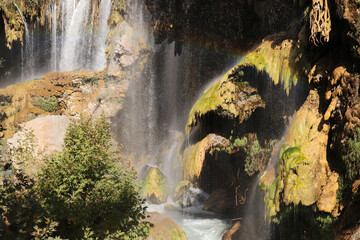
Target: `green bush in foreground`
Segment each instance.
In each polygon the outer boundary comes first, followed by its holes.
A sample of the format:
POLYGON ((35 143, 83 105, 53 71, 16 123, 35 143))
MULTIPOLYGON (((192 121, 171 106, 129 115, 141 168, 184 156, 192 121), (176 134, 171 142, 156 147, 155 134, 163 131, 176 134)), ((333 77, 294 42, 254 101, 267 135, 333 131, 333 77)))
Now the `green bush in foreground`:
POLYGON ((4 216, 0 221, 0 238, 11 239, 19 238, 24 239, 45 239, 58 236, 58 239, 142 239, 148 235, 150 223, 144 221, 146 208, 142 206, 144 201, 138 194, 139 188, 135 182, 136 174, 133 170, 125 170, 121 166, 113 164, 116 160, 111 150, 111 137, 109 131, 110 124, 103 117, 97 120, 83 119, 78 123, 73 122, 68 128, 64 142, 63 151, 57 155, 52 155, 45 160, 45 165, 35 181, 25 178, 20 181, 15 175, 5 181, 4 185, 0 187, 0 196, 6 196, 0 200, 0 213, 4 216), (22 188, 21 184, 27 186, 22 188))

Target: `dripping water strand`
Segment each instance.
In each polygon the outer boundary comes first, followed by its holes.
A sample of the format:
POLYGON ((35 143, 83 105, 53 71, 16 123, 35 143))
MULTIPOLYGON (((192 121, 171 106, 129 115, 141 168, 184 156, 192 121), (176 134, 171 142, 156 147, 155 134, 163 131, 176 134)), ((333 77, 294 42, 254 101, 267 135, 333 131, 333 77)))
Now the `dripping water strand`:
POLYGON ((33 43, 31 35, 30 37, 30 32, 25 18, 17 4, 14 2, 13 4, 17 9, 23 22, 25 31, 25 43, 22 47, 21 52, 21 62, 22 67, 21 76, 22 79, 32 77, 33 75, 34 64, 33 63, 33 43), (23 49, 23 48, 25 48, 25 55, 23 49))

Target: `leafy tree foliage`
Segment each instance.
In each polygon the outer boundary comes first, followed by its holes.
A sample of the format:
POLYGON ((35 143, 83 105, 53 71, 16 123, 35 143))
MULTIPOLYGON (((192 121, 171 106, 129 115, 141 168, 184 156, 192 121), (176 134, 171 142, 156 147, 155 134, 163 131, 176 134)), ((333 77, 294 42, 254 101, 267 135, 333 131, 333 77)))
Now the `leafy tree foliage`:
POLYGON ((135 170, 125 170, 121 164, 116 164, 115 154, 111 150, 111 138, 109 130, 110 124, 102 117, 94 121, 89 118, 83 118, 79 123, 73 122, 68 128, 61 153, 47 157, 43 168, 34 181, 20 174, 16 174, 6 179, 0 189, 0 213, 2 217, 0 221, 0 237, 28 239, 46 239, 57 236, 57 239, 141 239, 147 236, 150 224, 144 220, 146 209, 143 205, 144 201, 138 194, 139 188, 135 181, 136 175, 135 170))

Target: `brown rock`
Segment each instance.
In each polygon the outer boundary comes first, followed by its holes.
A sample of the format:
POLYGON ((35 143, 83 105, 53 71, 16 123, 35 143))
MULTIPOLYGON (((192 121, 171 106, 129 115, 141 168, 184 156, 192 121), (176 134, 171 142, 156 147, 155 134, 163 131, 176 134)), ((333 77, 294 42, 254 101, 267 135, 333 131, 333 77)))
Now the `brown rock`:
POLYGON ((150 229, 150 234, 147 239, 148 240, 159 240, 163 239, 172 240, 187 240, 186 234, 185 233, 178 224, 175 223, 171 218, 161 214, 157 212, 153 212, 149 213, 150 218, 146 220, 150 222, 154 225, 154 227, 150 229))

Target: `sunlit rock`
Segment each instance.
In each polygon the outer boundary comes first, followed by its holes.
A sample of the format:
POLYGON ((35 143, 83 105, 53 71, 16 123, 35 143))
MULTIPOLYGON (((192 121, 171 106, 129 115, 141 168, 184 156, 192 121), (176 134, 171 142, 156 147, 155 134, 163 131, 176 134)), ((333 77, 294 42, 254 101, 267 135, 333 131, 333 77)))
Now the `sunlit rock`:
POLYGON ((184 175, 184 179, 191 180, 189 181, 194 181, 199 178, 202 170, 205 159, 205 154, 213 148, 219 147, 224 148, 230 146, 230 141, 224 137, 213 134, 209 134, 208 136, 196 144, 188 147, 184 151, 183 155, 184 175))
POLYGON ((275 215, 280 209, 281 201, 287 205, 293 204, 297 205, 301 203, 302 205, 309 206, 316 203, 319 209, 329 213, 334 209, 336 202, 336 191, 338 187, 337 182, 338 175, 330 171, 327 159, 327 145, 329 128, 327 124, 322 123, 323 115, 318 112, 319 104, 319 96, 316 90, 312 90, 309 95, 306 101, 295 115, 280 151, 280 164, 278 176, 271 184, 266 182, 265 176, 269 177, 272 174, 264 174, 263 179, 264 184, 263 189, 267 189, 267 193, 265 198, 270 212, 270 216, 275 215))
MULTIPOLYGON (((36 147, 38 151, 44 149, 50 153, 57 151, 61 151, 62 149, 63 141, 65 136, 66 130, 71 120, 66 116, 53 115, 47 116, 39 117, 23 124, 22 127, 23 128, 30 130, 33 132, 36 143, 36 147)), ((24 132, 20 131, 15 134, 12 138, 7 141, 11 147, 18 147, 18 140, 24 132)))

